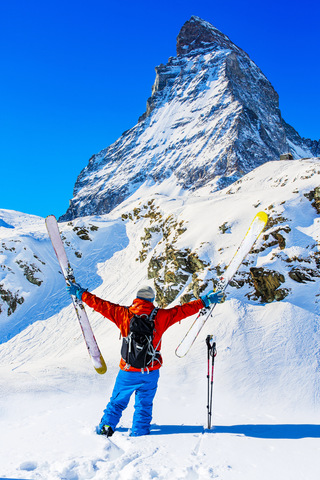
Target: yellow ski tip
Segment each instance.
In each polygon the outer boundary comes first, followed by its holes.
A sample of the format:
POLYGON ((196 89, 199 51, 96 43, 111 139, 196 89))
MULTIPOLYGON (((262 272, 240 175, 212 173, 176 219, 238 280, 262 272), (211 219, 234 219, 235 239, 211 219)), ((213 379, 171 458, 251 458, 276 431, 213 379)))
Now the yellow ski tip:
POLYGON ((97 366, 95 363, 94 366, 94 367, 96 371, 98 374, 102 374, 106 373, 107 369, 106 363, 105 362, 101 354, 100 359, 99 363, 100 365, 101 366, 97 366))
POLYGON ((260 218, 258 219, 260 220, 265 224, 266 224, 268 220, 268 216, 266 212, 262 211, 261 211, 257 213, 256 218, 260 218))

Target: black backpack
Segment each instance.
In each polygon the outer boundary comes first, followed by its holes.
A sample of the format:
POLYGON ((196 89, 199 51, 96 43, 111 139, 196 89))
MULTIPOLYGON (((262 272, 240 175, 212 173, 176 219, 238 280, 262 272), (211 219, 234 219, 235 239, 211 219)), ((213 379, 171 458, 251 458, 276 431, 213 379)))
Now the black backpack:
POLYGON ((156 352, 153 346, 153 337, 155 324, 154 319, 159 309, 155 308, 150 315, 135 315, 131 318, 128 337, 123 338, 121 351, 121 355, 127 364, 138 369, 144 369, 153 362, 160 357, 160 352, 156 352))

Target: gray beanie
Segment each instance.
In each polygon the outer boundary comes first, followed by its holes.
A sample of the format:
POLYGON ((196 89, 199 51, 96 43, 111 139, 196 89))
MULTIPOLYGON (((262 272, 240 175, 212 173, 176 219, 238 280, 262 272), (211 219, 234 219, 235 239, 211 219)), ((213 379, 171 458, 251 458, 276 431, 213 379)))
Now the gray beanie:
POLYGON ((136 294, 137 298, 153 302, 155 298, 155 294, 153 290, 150 286, 143 286, 141 287, 140 287, 136 294))

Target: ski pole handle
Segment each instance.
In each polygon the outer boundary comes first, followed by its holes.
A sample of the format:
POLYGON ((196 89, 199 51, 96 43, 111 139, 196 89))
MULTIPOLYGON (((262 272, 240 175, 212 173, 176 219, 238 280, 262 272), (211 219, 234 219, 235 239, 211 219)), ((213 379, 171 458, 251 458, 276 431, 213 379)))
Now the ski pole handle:
POLYGON ((206 339, 207 349, 208 347, 208 354, 209 356, 209 352, 212 357, 215 357, 217 353, 216 346, 216 342, 213 341, 213 335, 208 335, 206 339))

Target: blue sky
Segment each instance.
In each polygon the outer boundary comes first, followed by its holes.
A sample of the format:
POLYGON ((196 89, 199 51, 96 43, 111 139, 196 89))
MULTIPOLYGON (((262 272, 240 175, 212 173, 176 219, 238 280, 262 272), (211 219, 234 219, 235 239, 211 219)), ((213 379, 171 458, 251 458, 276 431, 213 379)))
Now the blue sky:
POLYGON ((210 22, 249 54, 271 82, 279 95, 282 115, 302 136, 318 140, 320 136, 320 95, 319 91, 320 65, 319 0, 258 2, 253 0, 205 1, 140 1, 76 0, 0 0, 0 62, 1 67, 0 144, 1 172, 0 207, 43 216, 53 213, 58 217, 66 211, 76 178, 91 156, 112 143, 126 130, 136 124, 139 116, 143 113, 155 78, 155 67, 175 54, 176 39, 181 27, 193 14, 210 22))

